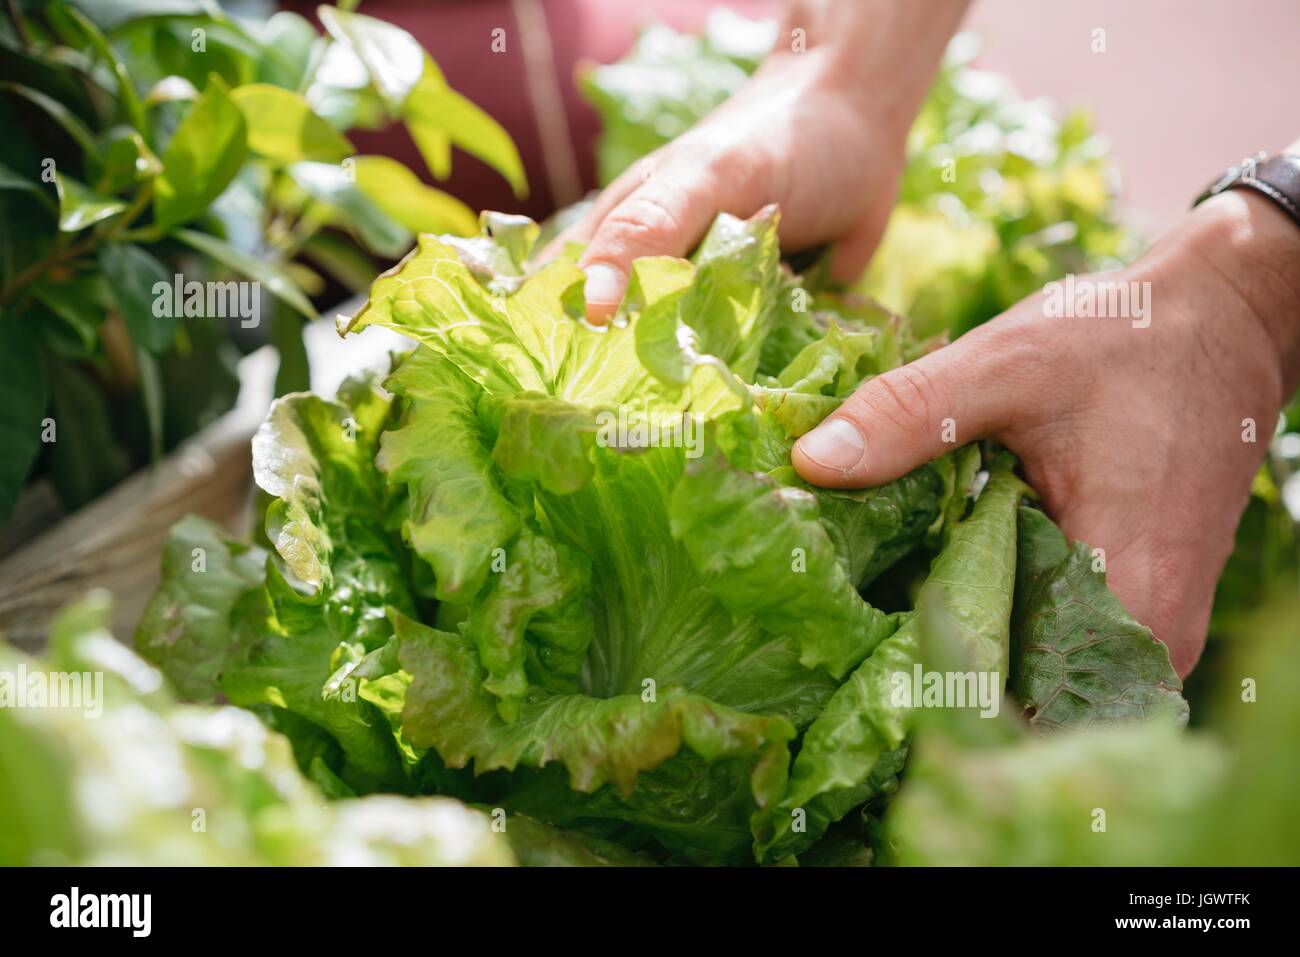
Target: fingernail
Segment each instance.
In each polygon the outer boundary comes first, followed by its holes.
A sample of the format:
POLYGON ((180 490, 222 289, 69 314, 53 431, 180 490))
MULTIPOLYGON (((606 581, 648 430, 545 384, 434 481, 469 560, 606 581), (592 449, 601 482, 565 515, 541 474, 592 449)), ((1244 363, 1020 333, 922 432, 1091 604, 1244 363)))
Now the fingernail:
POLYGON ((825 422, 799 440, 798 446, 803 455, 820 466, 844 472, 851 470, 863 460, 865 453, 865 441, 858 427, 848 419, 837 417, 825 422))
POLYGON ((587 303, 606 306, 618 304, 622 298, 623 286, 623 277, 620 271, 611 266, 597 263, 587 267, 585 271, 587 276, 584 286, 584 292, 587 303))

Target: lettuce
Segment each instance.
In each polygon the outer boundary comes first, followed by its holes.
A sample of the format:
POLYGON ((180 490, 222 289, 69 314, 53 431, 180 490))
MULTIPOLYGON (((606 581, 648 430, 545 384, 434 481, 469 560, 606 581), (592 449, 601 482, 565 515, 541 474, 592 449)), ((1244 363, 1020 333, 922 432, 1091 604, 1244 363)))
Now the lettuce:
POLYGON ((995 672, 999 699, 1008 675, 1023 674, 1026 701, 1038 702, 1048 678, 1034 651, 1078 638, 1074 624, 1053 632, 1052 604, 1066 588, 1087 588, 1095 615, 1078 627, 1113 624, 1114 645, 1085 659, 1128 693, 1043 713, 1064 725, 1125 722, 1180 688, 1164 652, 1141 634, 1096 576, 1080 583, 1038 524, 1022 533, 1028 491, 1005 452, 968 446, 879 489, 852 491, 809 488, 790 467, 791 445, 867 378, 894 367, 921 348, 905 321, 873 304, 812 292, 780 262, 774 208, 746 220, 721 215, 691 259, 638 259, 616 321, 601 329, 586 324, 575 249, 542 266, 529 259, 539 230, 527 220, 486 213, 477 238, 423 236, 410 256, 376 281, 365 308, 339 324, 345 336, 381 324, 417 342, 383 381, 349 380, 334 400, 298 393, 277 400, 253 442, 254 476, 265 494, 266 549, 230 540, 197 518, 176 525, 164 554, 162 583, 139 627, 135 644, 185 695, 250 708, 290 740, 298 767, 329 797, 374 793, 441 794, 502 811, 526 829, 565 828, 520 859, 611 862, 614 848, 649 860, 717 863, 863 857, 817 846, 836 821, 895 790, 913 712, 890 693, 899 676, 926 662, 917 639, 932 606, 913 597, 931 595, 978 669, 995 672))
MULTIPOLYGON (((30 659, 0 642, 0 675, 24 674, 26 684, 52 687, 70 675, 83 678, 80 701, 50 701, 45 707, 0 707, 0 769, 8 783, 0 794, 0 865, 122 865, 183 866, 371 864, 453 865, 509 865, 516 861, 510 841, 495 831, 487 815, 444 796, 404 800, 380 794, 326 804, 318 788, 296 771, 288 743, 245 709, 177 704, 158 672, 115 641, 107 628, 111 607, 107 593, 96 592, 61 611, 52 624, 44 658, 30 659)), ((557 843, 536 821, 521 824, 521 856, 557 843)), ((200 613, 185 624, 187 636, 200 613)))

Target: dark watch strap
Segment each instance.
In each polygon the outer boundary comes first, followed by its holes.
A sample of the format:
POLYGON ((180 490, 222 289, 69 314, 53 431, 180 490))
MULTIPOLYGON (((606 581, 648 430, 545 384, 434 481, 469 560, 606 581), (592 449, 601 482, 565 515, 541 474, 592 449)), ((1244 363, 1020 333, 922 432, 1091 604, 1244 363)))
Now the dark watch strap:
POLYGON ((1300 227, 1300 156, 1284 153, 1277 154, 1266 158, 1262 153, 1230 168, 1223 176, 1208 187, 1197 199, 1195 205, 1213 196, 1230 189, 1241 188, 1251 189, 1269 198, 1300 227))

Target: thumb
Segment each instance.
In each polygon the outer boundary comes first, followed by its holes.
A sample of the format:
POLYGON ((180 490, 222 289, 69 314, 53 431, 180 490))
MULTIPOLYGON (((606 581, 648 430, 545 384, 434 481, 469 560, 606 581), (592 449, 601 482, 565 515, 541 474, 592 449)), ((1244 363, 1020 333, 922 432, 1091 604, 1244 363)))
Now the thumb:
POLYGON ((996 347, 1001 337, 989 326, 983 326, 933 353, 867 381, 821 424, 798 440, 792 452, 793 465, 805 480, 818 486, 846 488, 874 487, 889 482, 965 443, 984 437, 997 437, 1009 426, 1018 391, 1007 352, 996 347))
POLYGON ((579 263, 587 276, 584 288, 589 321, 600 324, 608 320, 616 311, 623 295, 632 261, 640 257, 658 255, 683 256, 698 242, 719 207, 719 194, 711 186, 711 174, 704 170, 685 171, 677 167, 654 174, 610 209, 597 224, 579 263))

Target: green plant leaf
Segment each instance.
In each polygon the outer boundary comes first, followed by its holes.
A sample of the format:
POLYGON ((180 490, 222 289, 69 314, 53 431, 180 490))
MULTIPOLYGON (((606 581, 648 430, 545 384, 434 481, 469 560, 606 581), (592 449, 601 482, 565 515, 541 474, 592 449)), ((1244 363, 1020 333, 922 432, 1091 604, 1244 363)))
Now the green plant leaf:
POLYGON ((406 31, 382 20, 328 6, 319 6, 316 11, 321 23, 335 40, 348 46, 364 64, 375 86, 384 100, 391 116, 399 115, 405 102, 424 74, 426 55, 419 42, 406 31))
POLYGON ((458 768, 473 759, 476 773, 522 765, 541 766, 555 760, 567 769, 573 790, 588 793, 610 783, 625 795, 632 791, 641 772, 650 771, 684 747, 707 759, 742 757, 753 761, 750 778, 754 801, 761 807, 783 788, 788 761, 787 743, 794 735, 794 728, 780 716, 747 715, 675 689, 666 689, 657 700, 646 702, 638 694, 599 699, 577 696, 537 696, 526 704, 517 721, 509 724, 497 716, 490 697, 483 692, 484 675, 467 639, 430 629, 399 614, 393 614, 394 625, 401 648, 402 667, 414 676, 403 715, 403 728, 415 743, 435 747, 449 765, 458 768))
POLYGON ((161 554, 162 582, 147 607, 135 634, 135 648, 144 658, 158 664, 177 691, 189 700, 208 702, 217 698, 219 677, 236 647, 231 632, 238 628, 236 609, 249 593, 260 591, 265 579, 265 554, 261 549, 233 542, 208 520, 188 515, 171 528, 161 554))
POLYGON ((97 183, 98 192, 109 194, 115 194, 132 189, 138 184, 154 177, 162 170, 162 164, 137 131, 128 127, 118 126, 106 131, 99 136, 100 173, 97 183))
POLYGON ((1016 600, 1015 640, 1018 648, 1012 686, 1032 726, 1041 731, 1083 728, 1157 716, 1186 722, 1189 708, 1181 694, 1182 684, 1171 665, 1167 647, 1130 615, 1105 585, 1105 575, 1089 547, 1077 541, 1072 548, 1043 512, 1022 507, 1019 520, 1024 542, 1020 553, 1016 600))
MULTIPOLYGON (((851 808, 891 785, 895 753, 904 743, 909 708, 900 705, 894 692, 897 674, 911 680, 912 670, 921 660, 919 636, 926 615, 939 614, 952 624, 963 666, 991 672, 1004 659, 1010 626, 1016 538, 1016 506, 1025 489, 1019 479, 1004 470, 992 475, 971 516, 953 530, 948 544, 934 561, 921 594, 930 600, 903 622, 841 685, 805 734, 792 770, 790 788, 783 800, 756 824, 756 853, 770 861, 807 848, 851 808), (793 826, 802 811, 802 830, 793 826)), ((1004 665, 995 691, 1000 699, 1006 673, 1004 665)))
POLYGON ((68 5, 67 12, 85 34, 96 53, 106 64, 117 82, 119 98, 124 112, 132 126, 141 136, 149 136, 150 129, 141 100, 126 65, 100 30, 88 17, 74 7, 68 5))
POLYGON ((48 310, 50 321, 41 323, 38 329, 47 346, 58 346, 51 350, 69 358, 86 359, 96 354, 99 346, 99 330, 105 318, 104 302, 101 293, 101 277, 88 273, 60 282, 45 279, 32 286, 32 292, 36 300, 48 310))
POLYGON ((154 307, 157 297, 156 286, 161 283, 168 290, 162 294, 171 297, 172 278, 165 267, 150 253, 140 246, 118 243, 103 243, 99 250, 99 268, 134 341, 154 355, 163 355, 171 348, 179 318, 172 315, 169 308, 160 317, 154 307))
POLYGON ((225 83, 213 74, 199 100, 193 104, 168 144, 162 158, 163 170, 154 183, 154 213, 157 226, 166 231, 200 216, 231 182, 243 164, 247 154, 246 127, 243 113, 231 98, 225 83))
POLYGON ((528 195, 528 187, 523 164, 513 140, 501 125, 467 98, 443 84, 425 83, 407 100, 404 109, 404 118, 414 137, 431 135, 433 129, 439 130, 448 141, 480 159, 502 175, 510 184, 516 198, 523 199, 528 195))
POLYGON ((275 499, 267 509, 265 527, 268 539, 300 589, 324 601, 330 622, 348 639, 378 644, 389 636, 383 617, 387 605, 410 608, 412 601, 392 535, 386 526, 387 498, 381 479, 372 466, 379 437, 389 413, 389 403, 366 382, 351 381, 351 402, 328 402, 308 393, 297 393, 276 400, 253 440, 253 474, 260 488, 275 499))
POLYGON ((25 98, 42 109, 64 129, 88 157, 94 157, 96 153, 95 136, 82 120, 65 105, 47 94, 23 85, 7 81, 0 81, 0 90, 7 90, 25 98))
POLYGON ((478 230, 478 219, 469 208, 449 194, 425 185, 413 173, 400 163, 387 157, 363 156, 355 159, 356 186, 387 216, 413 232, 448 233, 469 236, 478 230))
POLYGON ((64 232, 76 232, 116 215, 126 209, 127 204, 120 200, 95 194, 86 186, 61 173, 56 173, 55 183, 59 202, 59 229, 64 232))
POLYGON ((77 365, 63 360, 50 359, 48 363, 52 416, 56 426, 56 439, 50 448, 50 476, 66 508, 75 509, 97 497, 126 475, 129 469, 129 462, 113 431, 103 390, 99 383, 77 365))
POLYGON ((278 305, 272 323, 272 341, 279 355, 279 362, 274 387, 274 396, 279 397, 292 392, 305 392, 310 390, 310 374, 309 361, 303 337, 303 319, 282 305, 278 305))
POLYGON ((263 49, 257 64, 257 81, 291 90, 300 89, 307 77, 313 56, 317 56, 324 42, 310 22, 298 13, 282 10, 269 17, 258 35, 263 49))
MULTIPOLYGON (((338 164, 305 162, 292 164, 287 170, 294 182, 315 201, 333 211, 332 221, 337 225, 351 230, 370 250, 383 257, 399 257, 410 249, 414 241, 412 232, 391 218, 358 187, 354 176, 338 164)), ((367 275, 364 282, 367 286, 374 275, 367 275)))
POLYGON ((258 83, 238 87, 231 92, 231 98, 243 113, 246 126, 248 148, 254 153, 280 163, 288 164, 301 161, 338 162, 355 151, 348 139, 314 112, 303 97, 298 93, 267 84, 258 83))
POLYGON ((406 357, 385 383, 385 387, 403 400, 403 414, 397 426, 383 435, 376 465, 392 482, 408 488, 408 509, 403 533, 413 550, 434 568, 439 599, 468 604, 483 587, 496 549, 503 549, 524 525, 518 510, 506 497, 503 480, 491 468, 491 440, 476 415, 482 389, 443 356, 428 348, 420 348, 406 357))
POLYGON ((0 443, 8 452, 0 463, 0 525, 7 520, 24 486, 41 447, 42 420, 46 413, 49 391, 44 360, 35 333, 16 316, 0 318, 0 335, 6 344, 0 352, 0 443))
POLYGON ((360 293, 367 289, 376 271, 375 261, 363 250, 359 249, 350 239, 322 234, 310 237, 303 245, 302 250, 304 256, 335 279, 349 292, 360 293))
POLYGON ((0 162, 0 190, 18 191, 28 193, 35 196, 53 211, 57 212, 57 204, 41 186, 36 182, 21 176, 0 162))
POLYGON ((188 229, 178 229, 175 234, 178 239, 238 273, 263 284, 269 291, 309 319, 319 318, 316 311, 305 295, 288 274, 276 263, 247 255, 222 240, 208 234, 188 229))

